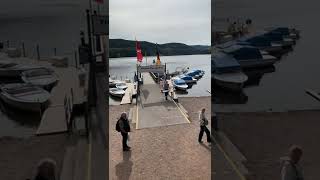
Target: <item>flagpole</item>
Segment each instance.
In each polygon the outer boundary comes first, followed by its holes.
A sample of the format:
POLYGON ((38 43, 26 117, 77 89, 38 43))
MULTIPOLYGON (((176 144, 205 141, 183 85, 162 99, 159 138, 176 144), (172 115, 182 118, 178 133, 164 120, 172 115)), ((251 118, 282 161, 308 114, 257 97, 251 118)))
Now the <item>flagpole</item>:
POLYGON ((147 65, 147 52, 145 52, 146 62, 146 67, 147 65))

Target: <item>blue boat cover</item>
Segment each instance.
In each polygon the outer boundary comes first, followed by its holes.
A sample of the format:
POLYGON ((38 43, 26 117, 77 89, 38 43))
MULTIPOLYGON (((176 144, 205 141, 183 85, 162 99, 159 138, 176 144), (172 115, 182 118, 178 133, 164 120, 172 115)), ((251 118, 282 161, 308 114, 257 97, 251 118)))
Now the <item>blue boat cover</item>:
POLYGON ((250 45, 254 46, 261 47, 271 46, 271 40, 269 38, 262 36, 252 36, 250 37, 244 37, 239 39, 237 43, 237 44, 244 45, 250 45))
POLYGON ((183 80, 193 80, 193 78, 191 76, 183 75, 179 77, 183 80))
POLYGON ((241 69, 241 67, 239 63, 236 59, 231 56, 224 53, 218 52, 216 53, 214 53, 211 58, 212 64, 212 68, 215 73, 220 74, 229 72, 233 72, 240 71, 241 69))
POLYGON ((174 80, 174 83, 178 85, 186 84, 187 83, 183 80, 181 79, 178 79, 174 80))
POLYGON ((224 52, 231 55, 236 59, 239 60, 256 59, 261 59, 262 57, 261 53, 259 49, 255 47, 247 46, 236 45, 223 49, 223 53, 224 52))

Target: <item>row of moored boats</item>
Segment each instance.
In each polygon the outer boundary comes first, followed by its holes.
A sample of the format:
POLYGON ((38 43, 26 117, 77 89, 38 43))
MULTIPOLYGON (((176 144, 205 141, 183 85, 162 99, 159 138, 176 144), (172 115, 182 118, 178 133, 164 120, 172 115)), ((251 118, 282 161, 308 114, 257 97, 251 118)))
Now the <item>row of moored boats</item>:
POLYGON ((18 79, 23 82, 17 83, 12 83, 2 84, 0 87, 0 97, 3 102, 12 107, 20 109, 26 111, 31 111, 38 112, 44 109, 48 104, 50 97, 50 92, 53 87, 57 84, 59 80, 57 74, 50 68, 42 66, 29 64, 19 64, 11 62, 0 62, 0 78, 5 79, 18 79))
POLYGON ((248 79, 247 75, 243 71, 244 69, 253 68, 258 68, 272 66, 278 60, 279 54, 283 53, 286 49, 290 49, 296 42, 300 35, 299 31, 285 27, 281 27, 277 28, 272 28, 257 34, 244 37, 238 39, 214 46, 212 53, 212 78, 214 84, 228 90, 235 91, 242 91, 244 84, 248 79))
MULTIPOLYGON (((195 83, 201 78, 202 78, 205 73, 203 70, 192 70, 190 71, 186 71, 181 74, 177 73, 171 80, 172 80, 173 87, 178 90, 186 91, 191 85, 195 83)), ((122 98, 125 94, 125 91, 128 87, 126 83, 130 81, 128 79, 124 81, 115 79, 116 78, 109 78, 109 94, 114 97, 122 98)), ((135 86, 137 82, 134 82, 134 84, 135 86)))

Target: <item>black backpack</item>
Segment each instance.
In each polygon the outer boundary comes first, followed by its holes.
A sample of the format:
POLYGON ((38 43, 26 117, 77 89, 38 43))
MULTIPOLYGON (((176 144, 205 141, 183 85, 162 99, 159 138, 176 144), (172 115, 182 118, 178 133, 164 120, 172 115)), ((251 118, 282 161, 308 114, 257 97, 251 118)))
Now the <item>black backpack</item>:
POLYGON ((117 123, 116 124, 116 131, 120 132, 121 130, 120 131, 120 127, 119 123, 121 119, 118 119, 117 123))

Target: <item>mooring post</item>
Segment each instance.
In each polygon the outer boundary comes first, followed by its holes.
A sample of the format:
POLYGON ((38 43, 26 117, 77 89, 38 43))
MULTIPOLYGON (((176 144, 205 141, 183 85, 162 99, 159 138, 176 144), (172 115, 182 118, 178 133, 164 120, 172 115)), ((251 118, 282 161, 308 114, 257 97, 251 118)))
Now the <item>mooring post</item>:
POLYGON ((78 68, 78 64, 77 51, 74 51, 74 55, 76 68, 78 68))
POLYGON ((22 45, 23 57, 26 57, 25 46, 24 42, 22 42, 22 45))
POLYGON ((37 60, 40 60, 40 55, 39 44, 36 45, 37 56, 37 60))

